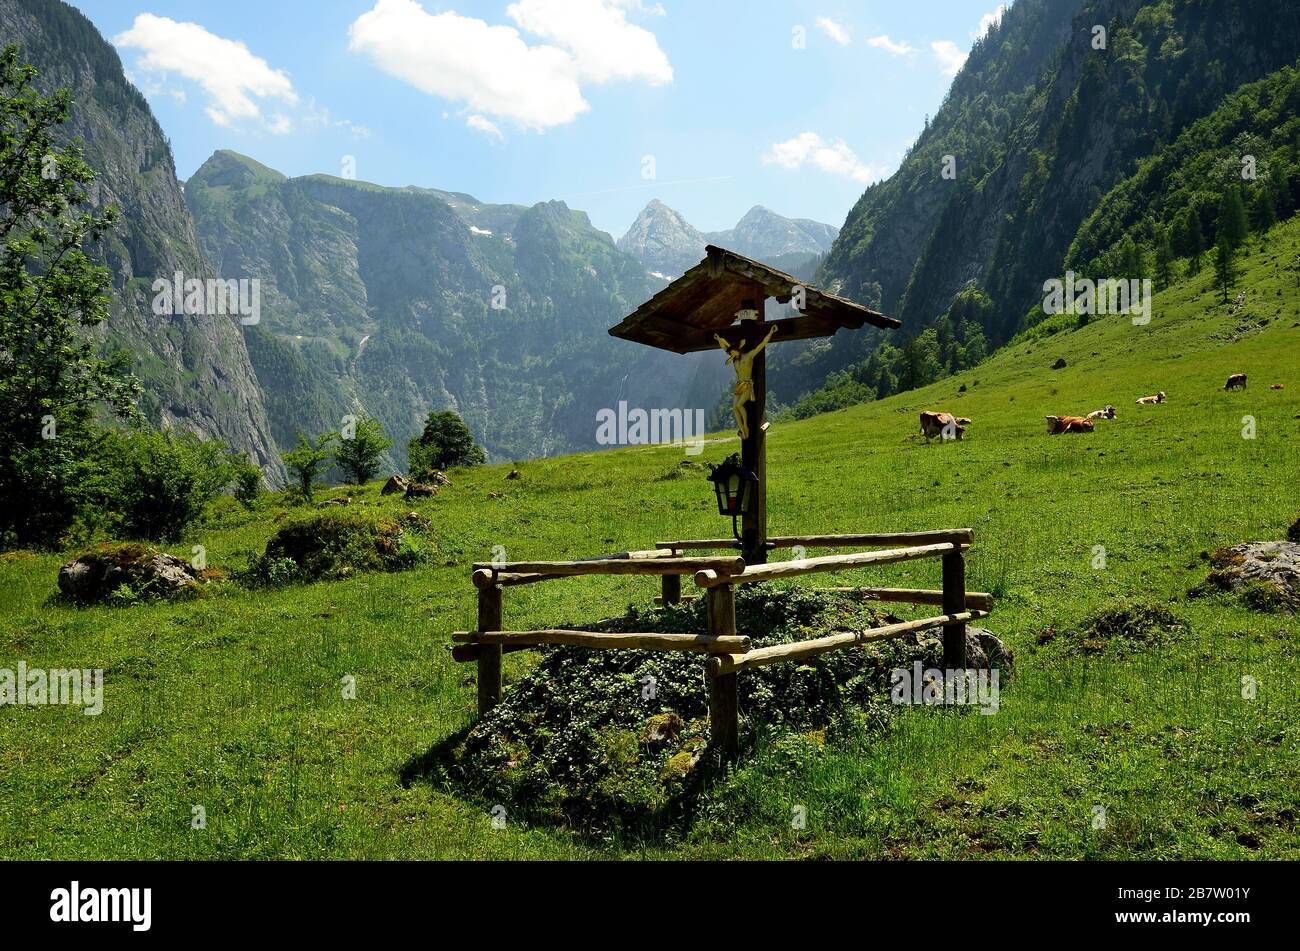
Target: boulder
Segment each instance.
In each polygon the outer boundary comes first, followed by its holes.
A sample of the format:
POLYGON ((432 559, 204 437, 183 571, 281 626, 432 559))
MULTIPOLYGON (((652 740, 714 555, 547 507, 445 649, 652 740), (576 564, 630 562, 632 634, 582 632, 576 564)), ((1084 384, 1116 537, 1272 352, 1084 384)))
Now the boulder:
POLYGON ((438 490, 435 486, 416 482, 408 484, 405 490, 405 497, 407 498, 436 496, 438 490))
POLYGON ((1213 570, 1206 583, 1208 588, 1238 592, 1249 587, 1263 585, 1276 589, 1279 599, 1291 605, 1300 604, 1300 543, 1285 541, 1266 541, 1245 543, 1215 551, 1210 557, 1213 570))
POLYGON ((381 489, 381 495, 388 495, 406 491, 411 483, 405 478, 399 475, 393 475, 387 481, 381 489))
POLYGON ((506 477, 507 480, 518 480, 523 476, 519 470, 512 470, 506 477))
POLYGON ((58 587, 65 597, 79 603, 105 602, 120 586, 127 585, 138 595, 171 599, 194 593, 198 587, 198 573, 189 562, 170 554, 140 545, 107 543, 93 547, 62 567, 58 577, 58 587))
POLYGON ((1067 364, 1066 360, 1063 358, 1058 358, 1052 365, 1051 369, 1058 370, 1066 368, 1067 364))

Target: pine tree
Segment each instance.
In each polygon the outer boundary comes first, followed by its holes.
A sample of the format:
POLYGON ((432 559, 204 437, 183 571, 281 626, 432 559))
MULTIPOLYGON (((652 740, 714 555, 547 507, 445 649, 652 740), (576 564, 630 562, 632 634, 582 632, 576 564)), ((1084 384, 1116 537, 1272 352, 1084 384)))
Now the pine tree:
POLYGON ((1167 287, 1172 283, 1173 275, 1173 253, 1168 233, 1165 228, 1158 228, 1156 235, 1155 261, 1156 273, 1156 278, 1161 289, 1167 287))
POLYGON ((1235 285, 1236 277, 1236 270, 1233 250, 1229 245, 1226 236, 1221 236, 1215 248, 1214 266, 1215 270, 1215 281, 1222 291, 1224 304, 1228 302, 1230 289, 1235 285))
POLYGON ((1220 204, 1216 233, 1216 244, 1225 240, 1230 250, 1234 251, 1241 247, 1248 235, 1247 218, 1240 188, 1234 184, 1225 191, 1220 204))

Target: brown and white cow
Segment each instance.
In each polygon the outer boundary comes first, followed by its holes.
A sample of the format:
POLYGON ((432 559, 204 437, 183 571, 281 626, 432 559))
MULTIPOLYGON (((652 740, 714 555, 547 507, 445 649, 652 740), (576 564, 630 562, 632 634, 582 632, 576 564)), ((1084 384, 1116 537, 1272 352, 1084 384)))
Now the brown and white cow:
POLYGON ((947 412, 927 411, 921 411, 920 416, 921 431, 927 442, 936 437, 943 439, 962 439, 966 428, 972 421, 968 418, 956 418, 947 412))
POLYGON ((1270 387, 1271 390, 1284 390, 1284 384, 1278 383, 1276 384, 1272 384, 1270 387))
POLYGON ((1050 416, 1046 417, 1048 434, 1077 433, 1089 433, 1094 431, 1095 427, 1094 421, 1086 417, 1072 416, 1050 416))
POLYGON ((1164 391, 1160 391, 1155 396, 1147 396, 1137 399, 1136 402, 1138 405, 1142 405, 1162 403, 1165 401, 1166 395, 1164 391))
POLYGON ((1116 412, 1114 406, 1109 404, 1104 409, 1095 411, 1087 414, 1086 419, 1093 420, 1100 418, 1109 419, 1116 419, 1116 412))
POLYGON ((1247 375, 1243 373, 1237 373, 1229 376, 1224 388, 1227 391, 1235 389, 1247 389, 1247 375))

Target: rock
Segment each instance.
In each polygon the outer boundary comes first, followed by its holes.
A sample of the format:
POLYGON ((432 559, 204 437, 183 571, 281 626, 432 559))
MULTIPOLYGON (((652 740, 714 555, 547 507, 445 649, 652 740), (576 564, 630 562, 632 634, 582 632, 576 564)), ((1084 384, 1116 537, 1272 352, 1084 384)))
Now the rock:
POLYGON ((319 507, 332 506, 341 506, 351 504, 352 500, 351 496, 346 497, 330 499, 323 501, 319 504, 319 507))
POLYGON ((407 498, 436 496, 438 489, 434 486, 422 483, 409 483, 405 490, 405 497, 407 498))
POLYGON ((443 472, 439 470, 434 470, 424 480, 426 483, 437 486, 449 486, 452 484, 450 478, 443 472))
POLYGON ((512 470, 506 477, 507 480, 517 480, 523 477, 519 470, 512 470))
POLYGON ((189 562, 164 552, 136 544, 121 544, 105 543, 91 548, 60 568, 57 585, 64 596, 78 603, 93 603, 105 601, 121 586, 128 585, 137 595, 174 598, 191 594, 198 589, 198 574, 189 562))
POLYGON ((1051 369, 1055 370, 1059 370, 1067 367, 1067 361, 1063 358, 1058 358, 1052 365, 1051 369))
POLYGON ((1300 544, 1300 518, 1298 518, 1295 523, 1292 524, 1288 530, 1287 537, 1289 541, 1296 544, 1300 544))
POLYGON ((411 483, 405 478, 399 475, 393 475, 387 481, 381 489, 381 495, 388 495, 406 491, 411 483))
POLYGON ((979 669, 995 667, 1005 673, 1010 673, 1014 668, 1014 655, 1009 647, 991 632, 985 629, 967 626, 967 651, 968 667, 979 669))
POLYGON ((1267 586, 1277 589, 1278 600, 1292 605, 1300 604, 1300 544, 1288 540, 1245 543, 1215 551, 1209 558, 1214 569, 1201 590, 1214 589, 1237 592, 1250 587, 1267 586))

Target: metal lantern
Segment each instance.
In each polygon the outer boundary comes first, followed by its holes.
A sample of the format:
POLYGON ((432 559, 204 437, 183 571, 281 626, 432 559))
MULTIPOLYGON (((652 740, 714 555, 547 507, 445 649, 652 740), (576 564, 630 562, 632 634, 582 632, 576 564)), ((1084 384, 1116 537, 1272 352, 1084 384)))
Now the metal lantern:
POLYGON ((754 472, 743 467, 737 454, 733 454, 719 465, 710 465, 709 481, 713 483, 717 499, 719 514, 736 519, 748 514, 754 495, 754 489, 758 482, 758 478, 754 472))

